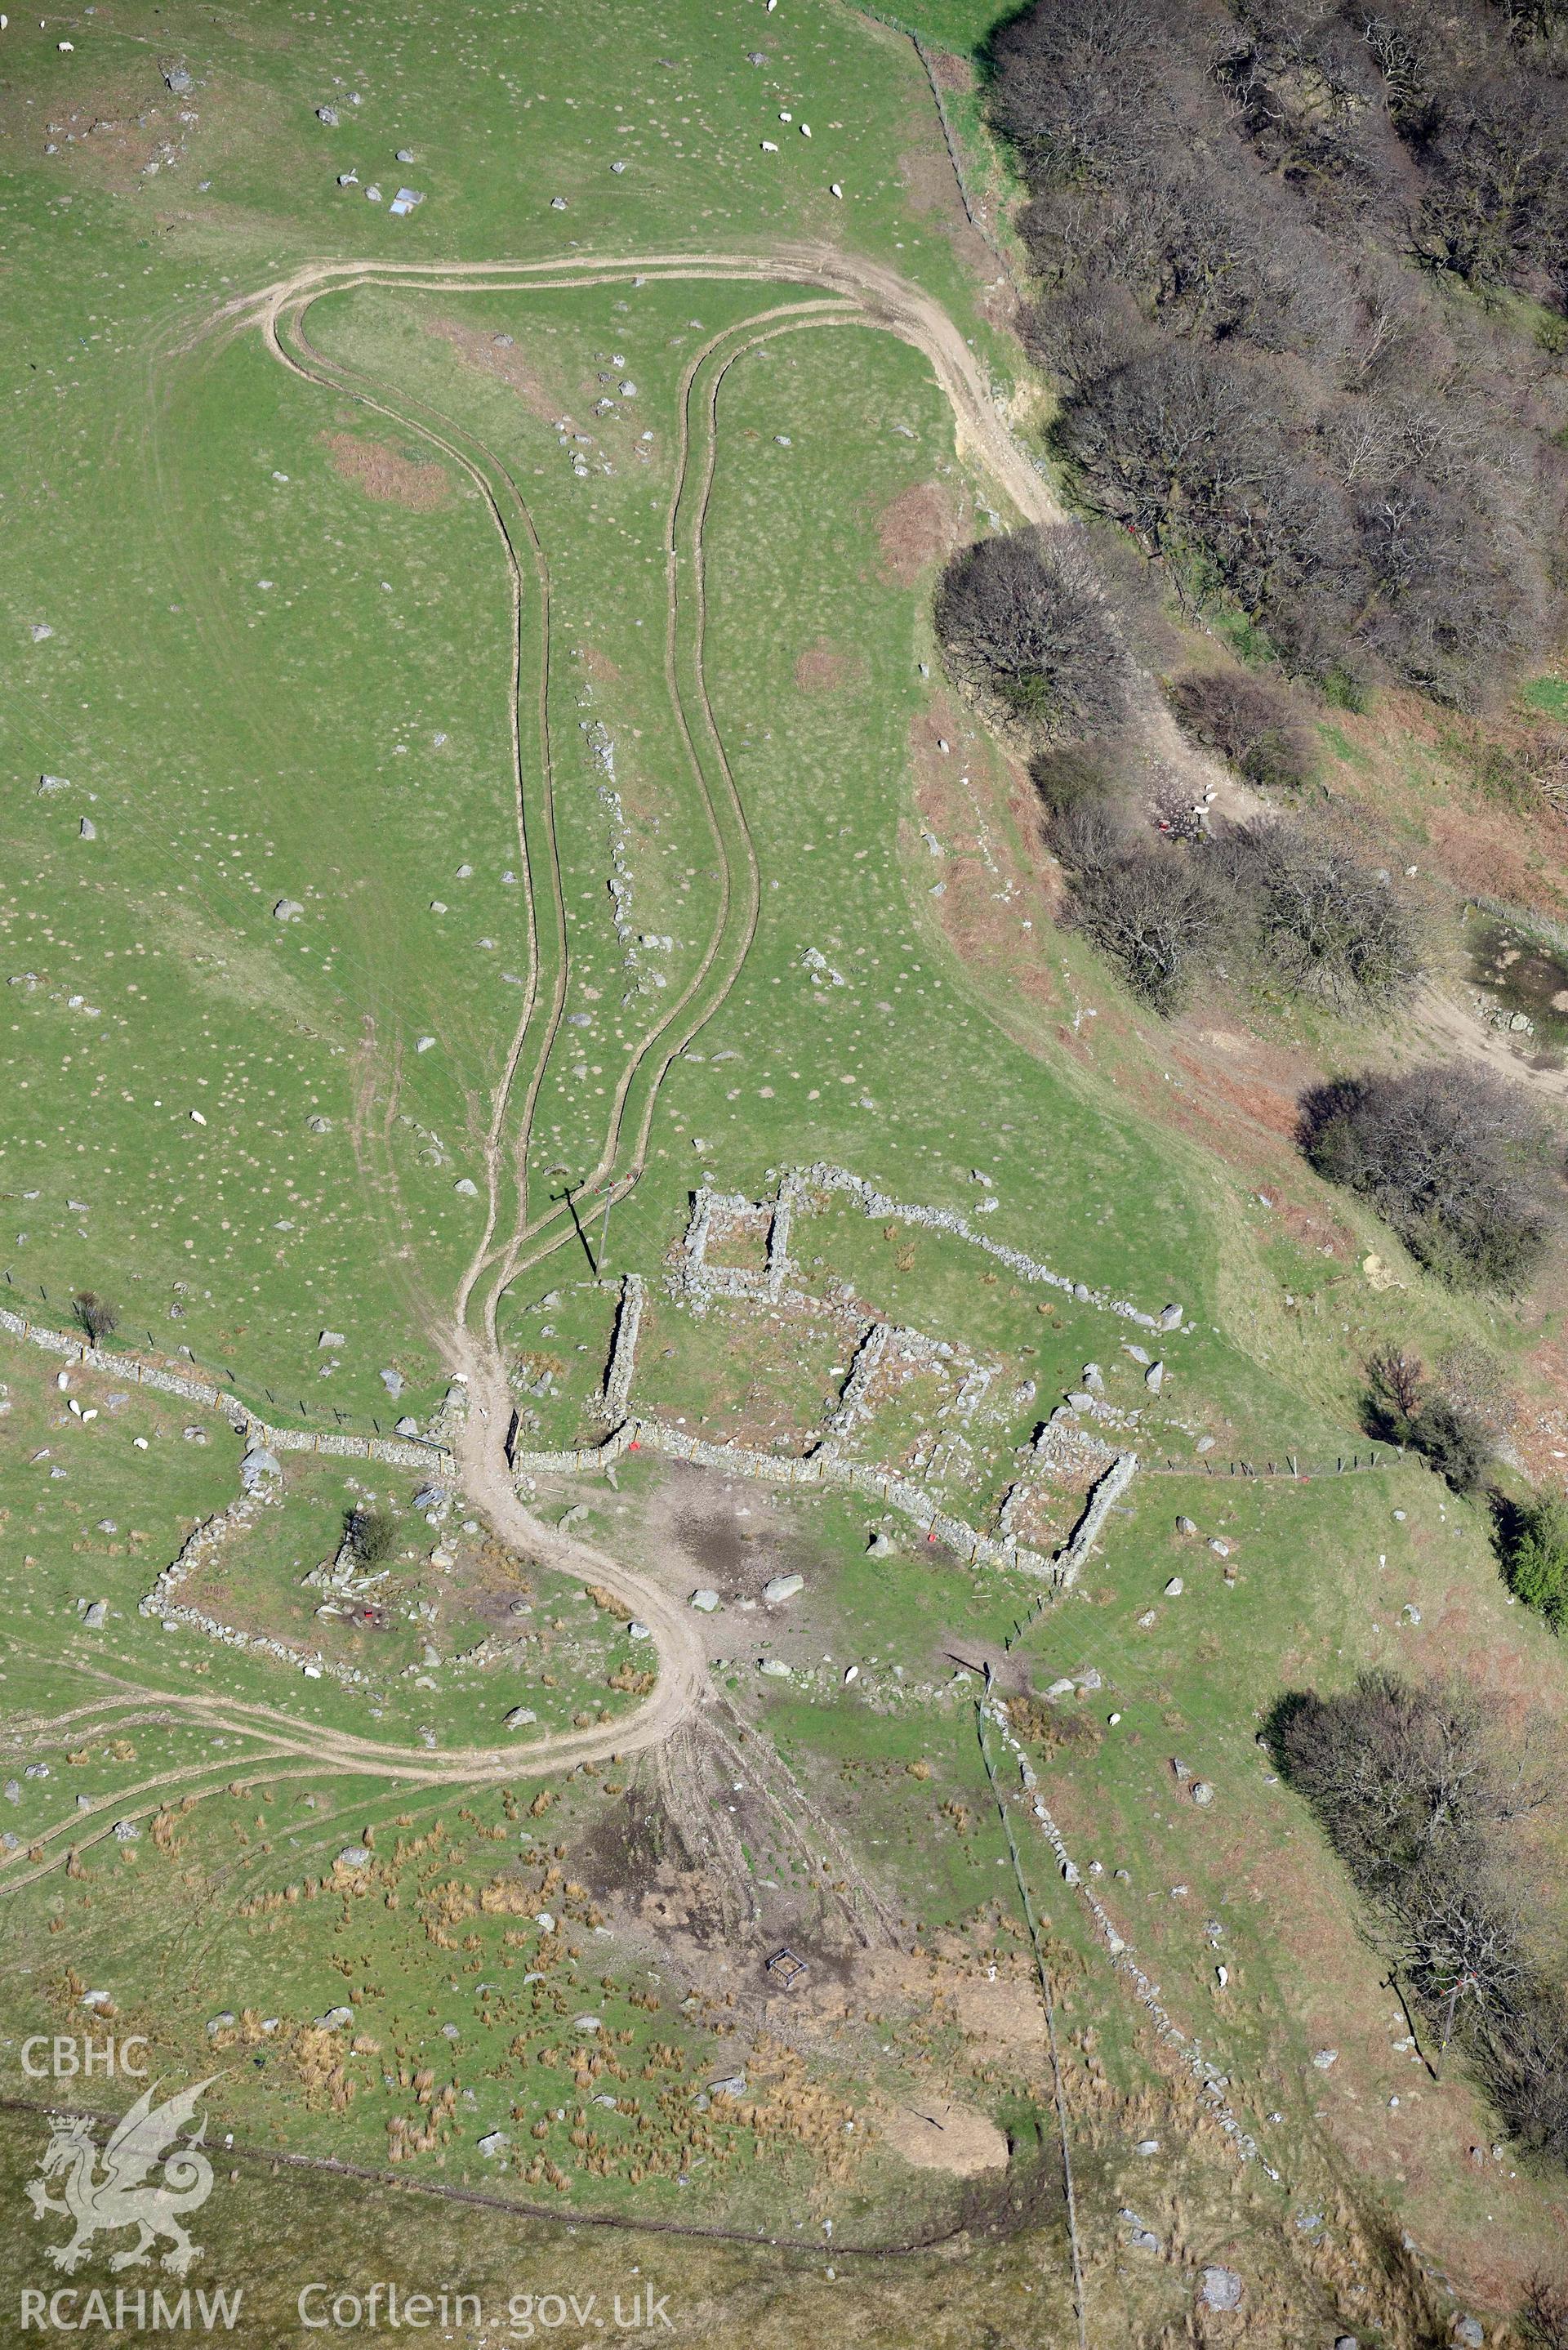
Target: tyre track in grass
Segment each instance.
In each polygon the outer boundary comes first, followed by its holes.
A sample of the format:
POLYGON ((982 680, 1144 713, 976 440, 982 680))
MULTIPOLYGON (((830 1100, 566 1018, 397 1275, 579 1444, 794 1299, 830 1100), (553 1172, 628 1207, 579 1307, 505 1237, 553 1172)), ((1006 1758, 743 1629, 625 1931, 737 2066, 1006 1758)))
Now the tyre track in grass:
MULTIPOLYGON (((671 705, 693 771, 699 777, 720 868, 722 904, 708 951, 677 1003, 626 1063, 611 1105, 605 1149, 581 1189, 608 1186, 611 1204, 626 1197, 642 1173, 659 1088, 670 1066, 728 1000, 753 945, 761 907, 760 868, 752 831, 708 695, 704 659, 707 614, 704 531, 718 461, 718 397, 731 369, 746 352, 782 334, 812 327, 861 323, 857 313, 834 306, 802 304, 756 315, 712 338, 687 369, 681 394, 682 454, 670 514, 667 556, 669 584, 666 670, 671 705), (722 359, 703 392, 704 451, 688 539, 692 591, 682 600, 678 586, 681 554, 680 515, 691 477, 687 454, 691 403, 702 365, 739 333, 746 338, 722 359), (715 987, 699 1004, 699 992, 716 969, 735 897, 724 825, 733 828, 744 873, 739 930, 715 987), (680 681, 680 616, 683 600, 692 605, 691 714, 680 681), (643 1078, 643 1103, 633 1131, 629 1160, 618 1175, 613 1171, 626 1135, 634 1087, 643 1078), (722 785, 717 802, 708 785, 697 737, 704 739, 722 785), (665 1039, 656 1067, 645 1072, 643 1064, 659 1039, 665 1039), (671 1035, 682 1013, 695 1005, 691 1017, 671 1035)), ((571 1235, 556 1211, 523 1232, 506 1282, 549 1254, 571 1235), (540 1243, 527 1257, 521 1253, 531 1240, 540 1243)))
POLYGON ((483 1146, 487 1211, 482 1237, 459 1284, 455 1305, 460 1319, 464 1315, 498 1221, 502 1139, 512 1087, 543 990, 537 878, 528 821, 529 798, 524 781, 521 716, 524 591, 524 565, 507 520, 504 499, 514 505, 521 522, 540 598, 540 671, 536 701, 544 861, 551 877, 556 951, 545 1052, 557 1030, 566 993, 566 946, 554 810, 554 784, 548 707, 549 574, 533 521, 515 480, 493 451, 445 419, 442 432, 353 381, 352 372, 327 361, 307 338, 304 316, 318 295, 269 316, 263 329, 267 348, 286 368, 321 388, 337 390, 402 428, 414 431, 457 463, 477 489, 500 539, 506 561, 511 601, 511 672, 507 702, 516 832, 523 882, 527 975, 522 1005, 493 1096, 483 1146), (460 444, 466 438, 483 453, 478 459, 460 444), (489 477, 492 465, 503 489, 489 477), (299 350, 286 347, 291 334, 299 350))

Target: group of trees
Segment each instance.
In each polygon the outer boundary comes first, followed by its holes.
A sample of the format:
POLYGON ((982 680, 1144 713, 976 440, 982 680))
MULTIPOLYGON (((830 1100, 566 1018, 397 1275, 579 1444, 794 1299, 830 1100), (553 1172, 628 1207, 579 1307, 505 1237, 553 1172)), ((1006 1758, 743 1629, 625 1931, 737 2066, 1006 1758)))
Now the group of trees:
POLYGON ((1392 0, 1379 14, 1305 0, 1045 0, 995 37, 992 118, 1014 146, 1032 194, 1023 224, 1041 287, 1028 338, 1063 388, 1058 442, 1091 494, 1196 595, 1218 585, 1245 608, 1297 671, 1344 687, 1383 673, 1460 706, 1480 700, 1502 671, 1548 642, 1559 611, 1555 551, 1568 485, 1568 460, 1552 438, 1568 409, 1560 370, 1501 321, 1446 301, 1412 257, 1487 289, 1505 283, 1556 301, 1568 288, 1568 83, 1546 67, 1521 17, 1511 37, 1488 0, 1463 0, 1457 15, 1425 0, 1392 0))
POLYGON ((1303 1099, 1298 1140, 1318 1172, 1367 1198, 1419 1261, 1454 1286, 1518 1290, 1537 1269, 1562 1222, 1562 1145, 1521 1088, 1454 1063, 1430 1066, 1404 1075, 1368 1073, 1314 1087, 1303 1099))
POLYGON ((1240 976, 1247 965, 1290 995, 1311 996, 1341 1010, 1395 1002, 1410 988, 1421 967, 1418 927, 1385 872, 1368 867, 1334 836, 1283 818, 1210 828, 1172 819, 1164 835, 1152 832, 1141 811, 1119 794, 1106 764, 1088 752, 1051 753, 1035 762, 1034 779, 1044 807, 1047 837, 1068 879, 1071 920, 1116 964, 1134 991, 1161 1013, 1178 1009, 1193 980, 1207 972, 1240 976))
POLYGON ((1310 1691, 1288 1696, 1275 1709, 1269 1734, 1282 1776, 1305 1797, 1359 1891, 1373 1907, 1379 1939, 1443 2047, 1455 2039, 1467 2048, 1507 2126, 1526 2150, 1568 2160, 1568 2009, 1559 1985, 1532 1949, 1523 1921, 1512 1828, 1547 1793, 1502 1746, 1476 1695, 1460 1683, 1415 1683, 1379 1669, 1364 1674, 1345 1691, 1325 1698, 1310 1691))

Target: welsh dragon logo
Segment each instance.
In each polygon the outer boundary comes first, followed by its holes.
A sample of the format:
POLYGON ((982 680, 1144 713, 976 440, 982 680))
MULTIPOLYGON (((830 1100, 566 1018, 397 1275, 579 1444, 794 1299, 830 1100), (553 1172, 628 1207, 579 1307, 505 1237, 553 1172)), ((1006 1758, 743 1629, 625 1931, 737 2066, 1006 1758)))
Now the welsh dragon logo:
POLYGON ((73 2220, 76 2231, 68 2241, 47 2247, 47 2259, 68 2275, 85 2262, 96 2233, 137 2228, 138 2241, 110 2257, 109 2266, 114 2272, 147 2262, 155 2239, 168 2238, 171 2248, 161 2256, 161 2267, 182 2276, 202 2253, 182 2225, 182 2215, 200 2210, 213 2190, 213 2168, 202 2148, 206 2121, 178 2145, 179 2133, 193 2120, 196 2104, 214 2075, 154 2106, 155 2083, 115 2126, 100 2158, 93 2137, 92 2116, 66 2116, 56 2123, 36 2177, 26 2188, 36 2218, 56 2212, 73 2220), (58 2199, 47 2192, 48 2180, 64 2180, 58 2199))

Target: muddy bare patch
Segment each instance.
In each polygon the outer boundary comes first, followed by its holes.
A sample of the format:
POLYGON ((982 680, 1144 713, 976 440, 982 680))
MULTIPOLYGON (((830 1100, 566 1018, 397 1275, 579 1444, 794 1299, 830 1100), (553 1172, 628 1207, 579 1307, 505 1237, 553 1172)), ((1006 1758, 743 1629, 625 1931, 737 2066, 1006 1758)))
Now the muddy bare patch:
POLYGON ((335 471, 378 502, 399 504, 416 512, 431 512, 446 504, 452 495, 452 481, 441 463, 413 462, 388 443, 365 440, 346 432, 319 435, 335 471))
POLYGON ((794 668, 794 683, 800 691, 814 693, 841 691, 865 681, 865 662, 858 654, 833 647, 826 639, 819 639, 799 655, 794 668))
POLYGON ((891 2106, 879 2116, 879 2132, 884 2142, 915 2168, 941 2170, 959 2178, 970 2178, 988 2169, 1005 2168, 1010 2158, 1006 2138, 984 2114, 945 2099, 922 2097, 918 2104, 891 2106))
POLYGON ((551 423, 563 417, 571 421, 559 390, 552 392, 514 340, 498 341, 493 330, 466 325, 451 318, 434 318, 428 322, 427 331, 452 347, 465 363, 506 384, 535 417, 551 423))
POLYGON ((878 517, 877 527, 884 573, 900 587, 915 586, 929 565, 945 557, 957 543, 958 519, 952 496, 939 484, 929 482, 911 485, 890 503, 878 517))

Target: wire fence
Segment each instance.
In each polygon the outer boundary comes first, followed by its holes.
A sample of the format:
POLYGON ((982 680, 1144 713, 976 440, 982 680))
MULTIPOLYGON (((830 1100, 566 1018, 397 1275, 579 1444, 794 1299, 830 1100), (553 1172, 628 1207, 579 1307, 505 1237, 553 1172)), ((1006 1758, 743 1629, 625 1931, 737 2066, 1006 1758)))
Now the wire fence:
POLYGON ((1140 1469, 1142 1474, 1227 1477, 1257 1480, 1268 1478, 1304 1482, 1317 1477, 1359 1473, 1385 1467, 1403 1456, 1397 1447, 1379 1451, 1371 1449, 1367 1454, 1336 1455, 1334 1460, 1303 1464, 1298 1455, 1289 1453, 1260 1463, 1239 1458, 1219 1462, 1209 1457, 1192 1460, 1141 1461, 1140 1469))
MULTIPOLYGON (((34 1293, 55 1315, 62 1318, 62 1336, 75 1333, 81 1347, 98 1355, 115 1357, 137 1344, 134 1328, 123 1326, 95 1338, 82 1326, 74 1295, 52 1296, 43 1283, 19 1283, 11 1270, 0 1268, 5 1292, 26 1325, 27 1304, 34 1293)), ((337 1432, 357 1416, 334 1405, 310 1404, 302 1397, 292 1399, 264 1385, 260 1389, 272 1411, 310 1425, 330 1414, 337 1432)), ((171 1364, 177 1358, 150 1328, 142 1328, 148 1352, 171 1364)), ((143 1367, 134 1354, 127 1351, 120 1366, 126 1378, 144 1385, 143 1367)), ((238 1389, 239 1378, 233 1367, 212 1364, 211 1376, 222 1377, 231 1389, 238 1389)), ((203 1384, 192 1356, 183 1355, 192 1386, 203 1384)), ((432 1440, 406 1435, 401 1440, 429 1445, 434 1451, 444 1449, 432 1440)), ((385 1439, 389 1434, 377 1416, 369 1415, 377 1439, 385 1439)))

